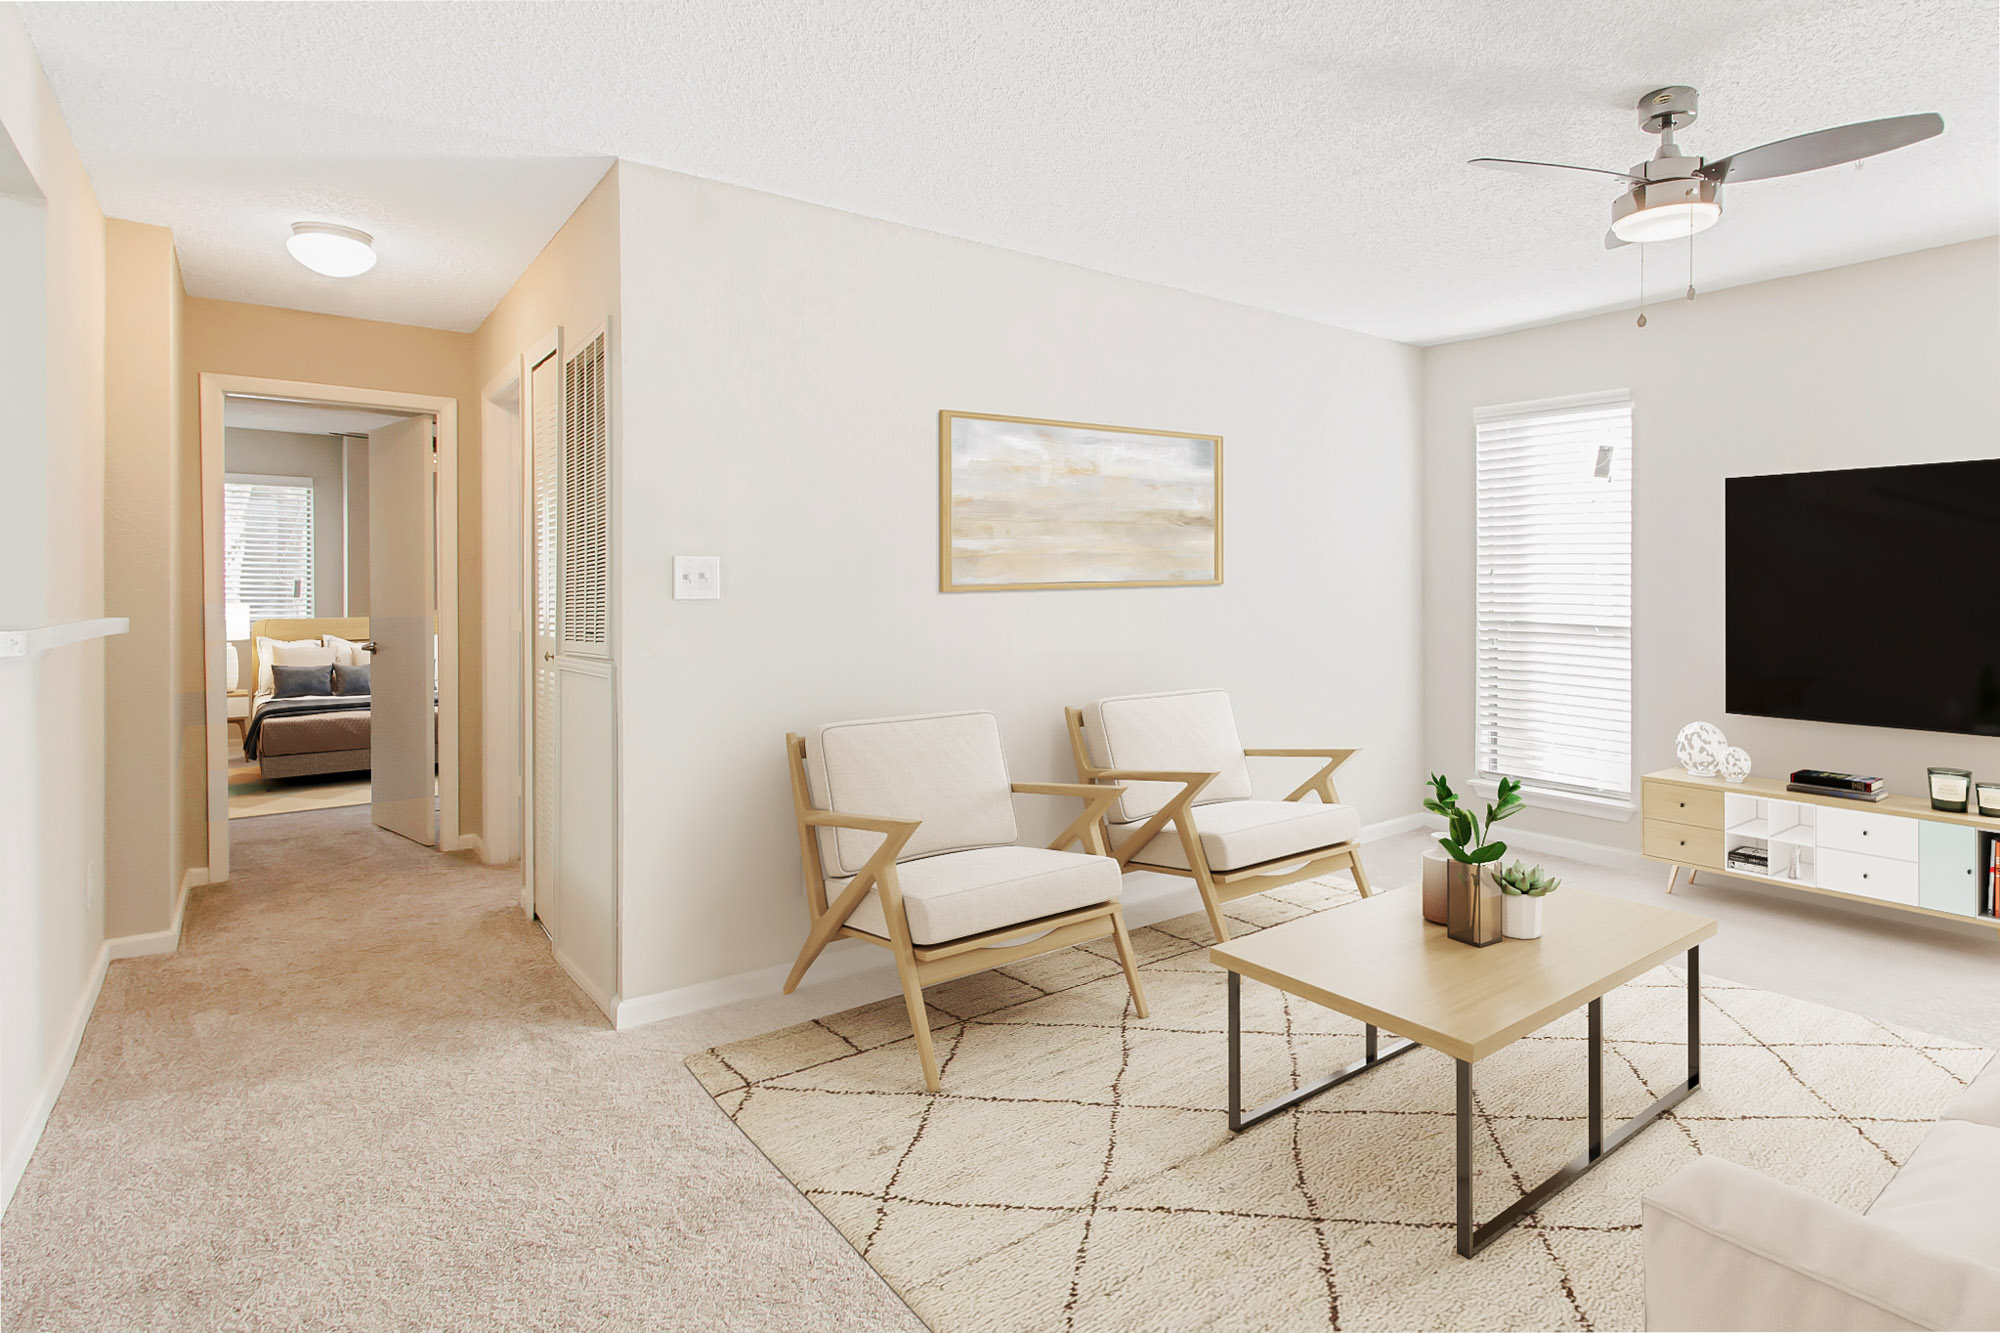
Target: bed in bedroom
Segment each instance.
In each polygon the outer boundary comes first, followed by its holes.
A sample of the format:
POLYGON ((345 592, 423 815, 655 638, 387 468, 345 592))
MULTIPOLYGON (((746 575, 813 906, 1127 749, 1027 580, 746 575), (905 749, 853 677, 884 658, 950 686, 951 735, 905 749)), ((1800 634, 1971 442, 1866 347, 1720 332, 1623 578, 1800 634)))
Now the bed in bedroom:
POLYGON ((369 771, 371 767, 371 715, 367 693, 313 694, 279 697, 272 668, 279 665, 325 666, 367 667, 367 653, 355 649, 370 642, 366 616, 258 620, 252 624, 251 659, 252 698, 244 745, 245 759, 256 761, 264 779, 369 771))

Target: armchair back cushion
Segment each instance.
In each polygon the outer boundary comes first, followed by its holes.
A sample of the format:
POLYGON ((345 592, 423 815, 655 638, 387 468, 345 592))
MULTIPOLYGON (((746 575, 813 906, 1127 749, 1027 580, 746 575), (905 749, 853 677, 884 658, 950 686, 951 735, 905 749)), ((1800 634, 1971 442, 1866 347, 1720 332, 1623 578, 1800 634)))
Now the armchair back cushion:
MULTIPOLYGON (((1116 769, 1216 772, 1218 776, 1196 797, 1196 805, 1249 798, 1254 790, 1227 692, 1219 690, 1196 690, 1099 699, 1084 709, 1086 741, 1094 766, 1116 769)), ((1181 790, 1175 783, 1132 781, 1110 811, 1113 822, 1128 823, 1148 819, 1181 790)))
MULTIPOLYGON (((923 821, 898 858, 900 862, 945 852, 1016 843, 1019 835, 997 720, 991 712, 979 711, 833 723, 813 729, 805 738, 808 793, 815 808, 842 813, 923 821)), ((829 879, 857 874, 881 842, 881 835, 857 829, 817 829, 822 869, 829 879)))

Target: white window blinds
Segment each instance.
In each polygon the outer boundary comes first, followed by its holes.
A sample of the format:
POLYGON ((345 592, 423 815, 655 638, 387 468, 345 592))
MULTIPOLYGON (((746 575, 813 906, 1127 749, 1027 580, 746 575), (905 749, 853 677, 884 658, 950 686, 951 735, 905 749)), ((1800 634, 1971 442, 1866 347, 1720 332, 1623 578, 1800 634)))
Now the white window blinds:
POLYGON ((1476 764, 1482 777, 1513 776, 1544 790, 1629 801, 1631 789, 1631 402, 1620 392, 1483 409, 1476 412, 1476 764))
POLYGON ((226 602, 247 604, 251 619, 313 617, 313 486, 309 478, 230 475, 224 482, 224 565, 226 602))

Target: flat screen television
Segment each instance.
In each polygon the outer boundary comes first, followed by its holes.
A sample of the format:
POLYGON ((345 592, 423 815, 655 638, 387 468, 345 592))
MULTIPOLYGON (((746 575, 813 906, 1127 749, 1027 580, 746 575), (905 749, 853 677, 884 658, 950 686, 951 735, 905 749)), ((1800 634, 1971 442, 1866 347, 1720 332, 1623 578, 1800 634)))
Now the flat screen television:
POLYGON ((2000 459, 1728 478, 1726 484, 1726 708, 1730 713, 1979 735, 2000 735, 2000 459))

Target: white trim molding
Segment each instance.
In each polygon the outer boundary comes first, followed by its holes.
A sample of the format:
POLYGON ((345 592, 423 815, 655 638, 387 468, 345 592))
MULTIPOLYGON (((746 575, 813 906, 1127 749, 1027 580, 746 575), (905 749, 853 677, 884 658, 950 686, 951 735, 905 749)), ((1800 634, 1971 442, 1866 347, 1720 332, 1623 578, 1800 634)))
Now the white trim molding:
POLYGON ((182 935, 186 904, 191 888, 210 883, 207 867, 193 867, 184 873, 177 889, 170 925, 161 931, 109 938, 104 943, 112 960, 146 956, 169 955, 177 951, 182 935))
POLYGON ((0 1181, 0 1211, 7 1206, 39 1142, 51 1113, 75 1061, 85 1029, 97 1002, 111 957, 109 942, 101 946, 70 1017, 57 1058, 43 1074, 25 1122, 13 1142, 5 1146, 4 1179, 0 1181))
POLYGON ((34 656, 61 646, 129 632, 129 619, 122 617, 93 619, 32 628, 0 631, 0 658, 34 656))
MULTIPOLYGON (((620 1031, 741 1001, 769 998, 779 994, 790 965, 781 964, 621 1000, 607 1011, 620 1031)), ((1194 881, 1185 878, 1140 870, 1125 873, 1121 901, 1128 927, 1134 929, 1203 910, 1194 881)), ((861 941, 845 940, 828 945, 808 975, 807 985, 863 977, 877 978, 880 999, 898 993, 899 982, 892 959, 885 951, 861 941)), ((1364 826, 1356 840, 1364 844, 1425 827, 1432 817, 1419 811, 1364 826)), ((588 993, 590 989, 565 962, 564 966, 588 993)))
POLYGON ((206 716, 208 763, 207 804, 208 859, 211 882, 225 882, 229 876, 223 543, 224 428, 225 400, 231 396, 261 397, 426 414, 435 420, 437 493, 451 501, 438 503, 434 576, 438 593, 438 847, 456 846, 460 836, 460 717, 458 571, 459 422, 457 398, 208 372, 198 375, 206 716))
MULTIPOLYGON (((1555 791, 1524 781, 1520 794, 1528 809, 1543 809, 1619 822, 1630 822, 1637 810, 1636 802, 1631 798, 1602 797, 1570 792, 1555 791)), ((1472 794, 1489 801, 1497 797, 1497 781, 1481 777, 1473 779, 1469 784, 1472 794)))

